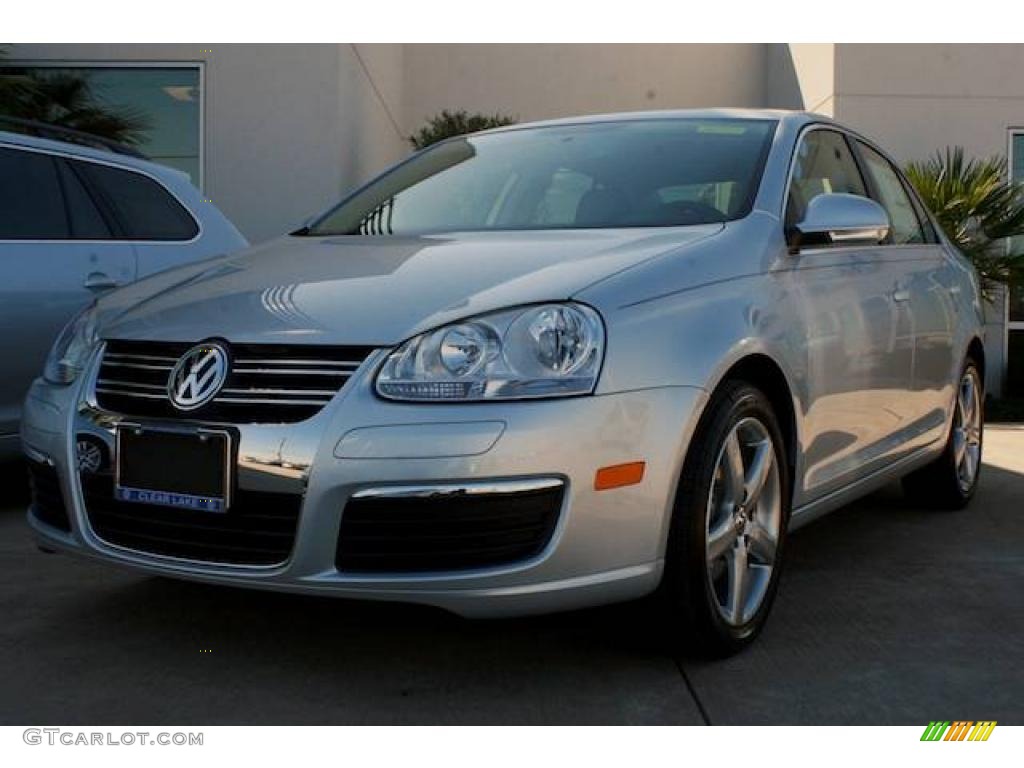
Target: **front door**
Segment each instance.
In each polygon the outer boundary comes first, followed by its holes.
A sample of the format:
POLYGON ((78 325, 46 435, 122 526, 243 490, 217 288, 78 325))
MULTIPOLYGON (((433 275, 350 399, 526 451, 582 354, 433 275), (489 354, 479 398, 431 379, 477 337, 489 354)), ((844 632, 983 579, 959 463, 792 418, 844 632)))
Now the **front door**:
MULTIPOLYGON (((791 258, 780 276, 798 298, 797 307, 806 338, 806 383, 803 446, 803 501, 810 502, 882 466, 898 451, 909 417, 906 394, 910 391, 914 350, 914 323, 909 297, 910 273, 899 259, 893 259, 887 245, 870 246, 827 245, 805 248, 791 258)), ((867 196, 869 191, 846 137, 833 129, 813 129, 803 136, 795 158, 786 215, 787 224, 799 223, 808 202, 817 194, 842 193, 867 196)))

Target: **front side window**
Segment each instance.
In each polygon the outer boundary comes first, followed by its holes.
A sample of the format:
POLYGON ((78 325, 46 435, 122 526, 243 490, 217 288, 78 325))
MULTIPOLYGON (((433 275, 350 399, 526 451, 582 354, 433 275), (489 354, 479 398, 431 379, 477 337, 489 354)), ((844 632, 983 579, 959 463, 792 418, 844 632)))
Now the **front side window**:
POLYGON ((686 118, 628 121, 517 129, 450 140, 434 146, 397 167, 346 200, 305 231, 312 235, 404 235, 464 231, 680 226, 725 221, 745 216, 752 206, 776 123, 770 120, 711 119, 686 118))
POLYGON ((0 239, 15 240, 44 240, 67 239, 70 233, 56 163, 49 154, 0 148, 0 239))
POLYGON ((786 221, 787 226, 794 226, 803 220, 808 205, 813 198, 822 194, 840 193, 866 196, 865 185, 846 139, 838 132, 818 129, 807 132, 802 139, 795 155, 787 204, 786 221))
POLYGON ((868 146, 858 142, 859 148, 880 203, 889 215, 891 225, 890 239, 893 244, 909 244, 925 242, 924 232, 912 202, 899 176, 887 159, 868 146))

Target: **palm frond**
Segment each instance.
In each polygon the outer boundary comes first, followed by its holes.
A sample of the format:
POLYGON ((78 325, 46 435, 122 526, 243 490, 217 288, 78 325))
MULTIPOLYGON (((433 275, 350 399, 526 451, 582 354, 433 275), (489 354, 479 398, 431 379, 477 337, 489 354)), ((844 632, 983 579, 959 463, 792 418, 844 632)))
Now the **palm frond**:
POLYGON ((143 142, 152 123, 141 111, 106 104, 96 96, 88 76, 73 72, 59 71, 42 73, 31 71, 24 73, 14 69, 13 73, 4 74, 2 78, 19 78, 17 87, 0 87, 0 113, 15 117, 69 128, 126 144, 137 145, 143 142))
POLYGON ((1024 275, 1024 186, 1008 179, 1006 162, 1003 158, 967 159, 962 148, 954 147, 938 152, 927 161, 911 163, 905 169, 908 177, 948 237, 974 264, 984 284, 990 290, 993 284, 1020 280, 1024 275))

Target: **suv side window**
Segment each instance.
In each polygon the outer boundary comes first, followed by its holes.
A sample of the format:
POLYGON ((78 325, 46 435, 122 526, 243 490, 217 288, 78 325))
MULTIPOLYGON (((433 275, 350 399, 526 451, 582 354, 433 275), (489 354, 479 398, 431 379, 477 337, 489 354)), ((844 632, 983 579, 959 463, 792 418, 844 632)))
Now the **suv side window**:
POLYGON ((788 197, 785 221, 788 228, 802 221, 808 204, 816 195, 830 193, 842 193, 866 196, 865 185, 851 150, 844 136, 836 131, 817 129, 805 133, 796 151, 788 197))
POLYGON ((73 170, 70 163, 58 158, 57 163, 64 194, 72 237, 78 240, 112 240, 111 230, 78 176, 73 170))
POLYGON ((887 212, 891 221, 890 241, 894 244, 907 244, 922 243, 926 241, 924 231, 913 204, 898 174, 886 158, 865 144, 858 142, 858 147, 865 162, 866 169, 871 179, 878 201, 887 212))
POLYGON ((15 240, 48 240, 67 239, 69 235, 69 224, 65 209, 56 163, 49 154, 5 148, 0 148, 0 239, 15 240))
POLYGON ((121 239, 170 241, 191 240, 198 232, 198 226, 188 211, 159 183, 143 174, 96 163, 72 161, 75 170, 83 176, 98 193, 102 200, 113 213, 122 231, 120 235, 121 239))

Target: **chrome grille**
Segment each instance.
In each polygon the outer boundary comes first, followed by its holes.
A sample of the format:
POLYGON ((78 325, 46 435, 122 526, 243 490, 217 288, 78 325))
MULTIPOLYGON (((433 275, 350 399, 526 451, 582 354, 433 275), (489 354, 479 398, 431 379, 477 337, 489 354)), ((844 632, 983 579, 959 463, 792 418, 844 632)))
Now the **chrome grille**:
POLYGON ((229 346, 232 356, 229 374, 223 389, 208 405, 186 414, 175 409, 168 398, 167 385, 171 371, 178 360, 195 342, 162 342, 108 341, 95 386, 96 401, 101 408, 128 416, 174 418, 191 418, 239 423, 287 423, 305 420, 316 414, 329 402, 372 351, 371 347, 236 344, 229 346))

